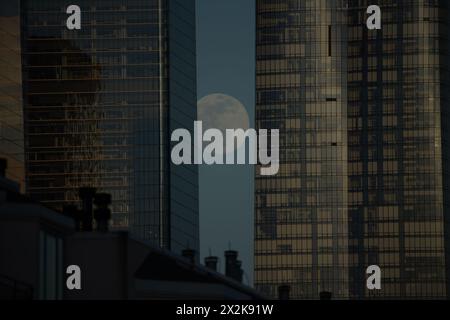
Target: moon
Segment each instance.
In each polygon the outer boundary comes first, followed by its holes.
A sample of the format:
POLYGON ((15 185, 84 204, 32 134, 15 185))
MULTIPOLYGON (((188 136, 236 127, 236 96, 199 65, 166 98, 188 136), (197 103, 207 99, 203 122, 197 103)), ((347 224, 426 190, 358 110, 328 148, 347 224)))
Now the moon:
POLYGON ((204 130, 214 128, 225 131, 227 129, 242 129, 247 130, 249 127, 249 116, 244 106, 240 101, 233 97, 225 94, 218 93, 214 93, 201 98, 198 102, 198 120, 203 122, 204 130))
MULTIPOLYGON (((219 93, 215 93, 206 96, 200 99, 197 104, 198 120, 203 122, 203 130, 205 131, 212 128, 221 130, 225 138, 225 129, 240 129, 247 130, 249 127, 249 116, 245 107, 239 100, 229 95, 219 93)), ((235 146, 235 148, 239 148, 240 146, 235 146)))

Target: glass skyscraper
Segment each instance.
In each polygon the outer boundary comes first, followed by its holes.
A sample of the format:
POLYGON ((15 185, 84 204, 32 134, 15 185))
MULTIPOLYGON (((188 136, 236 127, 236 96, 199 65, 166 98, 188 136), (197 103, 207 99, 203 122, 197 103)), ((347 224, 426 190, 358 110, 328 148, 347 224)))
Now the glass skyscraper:
POLYGON ((290 285, 292 298, 317 299, 321 292, 331 292, 334 298, 410 298, 445 298, 449 296, 449 240, 448 182, 448 111, 445 107, 448 102, 448 24, 450 20, 447 1, 359 1, 257 0, 256 70, 257 89, 256 122, 258 127, 280 129, 280 173, 275 176, 256 176, 255 206, 255 280, 257 288, 275 298, 279 286, 290 285), (371 291, 366 288, 366 267, 377 265, 382 269, 382 289, 371 291), (368 5, 380 5, 382 13, 382 30, 368 30, 366 25, 368 5))
POLYGON ((22 84, 20 40, 20 25, 19 0, 12 0, 0 5, 0 158, 6 159, 8 163, 8 168, 6 172, 8 178, 21 184, 22 190, 24 189, 24 149, 22 103, 22 84))
POLYGON ((382 30, 374 32, 367 30, 365 9, 372 4, 378 4, 370 1, 349 1, 348 86, 349 221, 350 261, 352 267, 349 296, 389 298, 449 298, 450 261, 445 260, 450 251, 448 202, 450 198, 448 168, 449 162, 448 100, 449 22, 448 1, 420 1, 377 1, 382 10, 382 30), (365 268, 373 264, 381 266, 383 274, 382 290, 368 291, 365 287, 365 268))
POLYGON ((81 30, 69 30, 66 26, 68 2, 51 0, 35 1, 21 1, 25 139, 27 192, 30 196, 56 208, 78 201, 78 187, 90 186, 112 195, 113 228, 128 228, 137 237, 151 241, 161 247, 177 251, 187 247, 198 250, 198 175, 196 167, 172 166, 170 159, 170 133, 179 127, 193 130, 196 112, 195 0, 80 0, 75 3, 81 10, 81 30))

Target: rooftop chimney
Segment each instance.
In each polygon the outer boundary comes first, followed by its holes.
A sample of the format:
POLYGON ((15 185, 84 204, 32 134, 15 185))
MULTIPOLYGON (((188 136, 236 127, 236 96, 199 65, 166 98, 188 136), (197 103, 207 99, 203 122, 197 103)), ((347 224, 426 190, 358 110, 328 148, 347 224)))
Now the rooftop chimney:
POLYGON ((217 272, 218 258, 219 257, 212 256, 208 256, 210 257, 205 257, 204 262, 205 262, 205 266, 210 269, 216 272, 217 272))
POLYGON ((63 213, 68 216, 73 218, 75 221, 75 222, 76 228, 75 226, 76 231, 81 231, 82 227, 81 222, 82 224, 83 215, 82 211, 81 211, 74 205, 67 205, 63 207, 63 213))
POLYGON ((290 300, 290 293, 291 287, 288 285, 282 285, 278 287, 278 292, 279 300, 286 301, 286 300, 290 300))
POLYGON ((94 212, 94 217, 97 223, 97 230, 103 232, 108 232, 109 222, 111 218, 111 212, 109 206, 111 203, 111 195, 104 193, 100 193, 95 195, 94 202, 97 208, 94 212))
POLYGON ((82 210, 83 214, 82 225, 83 231, 87 231, 88 232, 93 230, 93 198, 96 192, 95 188, 88 187, 84 187, 79 189, 79 195, 82 201, 83 208, 82 210))
POLYGON ((330 292, 322 291, 324 292, 320 292, 320 300, 324 300, 324 301, 328 300, 332 300, 332 293, 330 292))
POLYGON ((243 275, 243 271, 241 268, 242 262, 238 260, 237 261, 238 253, 239 252, 232 250, 227 250, 229 251, 225 251, 225 275, 239 282, 242 282, 243 275))
POLYGON ((196 251, 192 249, 184 249, 182 252, 182 256, 187 259, 188 259, 191 264, 195 264, 196 251))
POLYGON ((3 158, 0 158, 0 177, 5 177, 6 175, 7 164, 7 160, 3 158))

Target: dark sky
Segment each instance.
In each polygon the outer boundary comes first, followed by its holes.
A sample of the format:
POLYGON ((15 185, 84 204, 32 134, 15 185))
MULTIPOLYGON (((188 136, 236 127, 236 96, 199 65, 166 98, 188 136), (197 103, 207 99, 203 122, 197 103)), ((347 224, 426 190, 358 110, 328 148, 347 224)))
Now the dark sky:
MULTIPOLYGON (((219 93, 229 95, 237 99, 246 107, 250 120, 250 126, 254 127, 254 70, 255 66, 254 43, 255 24, 254 19, 254 0, 197 0, 197 22, 198 99, 210 94, 219 93)), ((201 166, 200 171, 200 224, 201 252, 202 258, 210 253, 220 257, 222 271, 224 264, 223 251, 230 247, 234 250, 238 250, 245 272, 244 282, 253 282, 253 166, 201 166)))
POLYGON ((0 16, 13 16, 18 15, 19 7, 19 0, 0 0, 1 1, 0 10, 0 16))

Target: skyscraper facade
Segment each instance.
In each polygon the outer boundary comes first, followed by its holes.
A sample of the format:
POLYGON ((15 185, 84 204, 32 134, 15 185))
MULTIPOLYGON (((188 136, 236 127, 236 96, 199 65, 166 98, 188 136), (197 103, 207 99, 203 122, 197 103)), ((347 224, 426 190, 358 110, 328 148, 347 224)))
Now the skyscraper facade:
POLYGON ((63 1, 30 1, 22 1, 21 12, 22 26, 25 140, 27 184, 27 193, 32 197, 56 208, 78 201, 78 187, 89 186, 112 195, 113 228, 128 228, 136 237, 151 241, 156 245, 176 251, 186 247, 198 249, 198 176, 196 167, 172 166, 170 159, 170 133, 178 127, 193 130, 196 108, 195 1, 174 0, 118 0, 102 1, 80 0, 75 3, 81 10, 81 28, 72 30, 66 26, 68 4, 63 1))
POLYGON ((347 149, 346 104, 347 98, 345 13, 336 1, 257 1, 257 92, 256 121, 259 128, 280 129, 280 170, 278 175, 270 177, 256 176, 256 239, 255 248, 256 282, 259 288, 272 296, 276 295, 277 287, 282 284, 290 284, 293 297, 304 298, 318 296, 321 290, 333 291, 337 297, 344 297, 347 292, 348 259, 347 214, 347 149))
POLYGON ((444 298, 448 296, 449 265, 446 261, 450 252, 448 214, 445 194, 448 190, 448 137, 446 104, 448 91, 448 4, 444 1, 278 1, 258 0, 257 5, 257 89, 256 122, 260 128, 280 128, 280 174, 270 177, 256 176, 255 205, 255 282, 259 289, 275 297, 279 286, 289 284, 293 298, 316 299, 321 292, 331 292, 335 298, 444 298), (368 290, 366 268, 376 264, 382 269, 382 290, 368 290), (368 30, 366 24, 369 5, 379 5, 382 13, 382 30, 368 30))
POLYGON ((24 190, 24 149, 22 105, 22 81, 21 66, 20 25, 19 0, 12 0, 0 6, 0 158, 6 159, 8 167, 6 173, 7 177, 12 180, 20 183, 22 190, 24 190))
POLYGON ((370 1, 349 1, 348 88, 349 216, 350 263, 352 267, 349 296, 392 298, 437 298, 450 297, 448 282, 450 278, 448 255, 450 251, 448 234, 449 230, 448 189, 448 107, 449 14, 447 1, 378 1, 382 11, 382 30, 373 32, 365 27, 366 16, 365 9, 372 4, 378 4, 370 1), (383 290, 367 291, 365 269, 370 265, 379 265, 383 273, 383 290))

